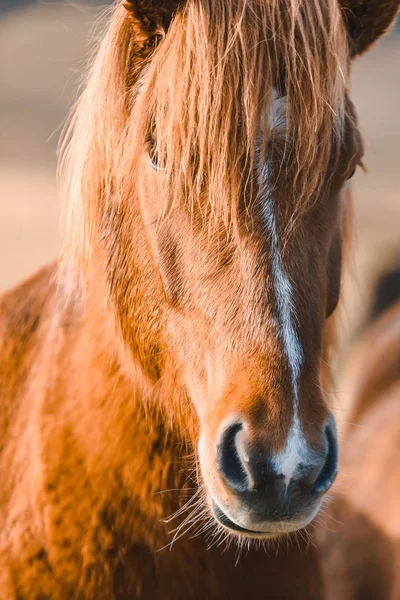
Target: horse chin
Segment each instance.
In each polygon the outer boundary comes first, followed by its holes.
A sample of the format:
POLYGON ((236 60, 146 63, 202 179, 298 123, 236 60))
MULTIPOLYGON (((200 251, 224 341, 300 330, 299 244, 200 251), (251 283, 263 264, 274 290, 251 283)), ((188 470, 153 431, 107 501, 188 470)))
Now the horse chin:
POLYGON ((213 499, 211 503, 212 508, 212 512, 214 517, 219 525, 221 525, 231 533, 236 535, 240 537, 245 537, 257 539, 275 539, 281 535, 281 534, 272 533, 268 532, 262 532, 244 528, 239 525, 229 518, 227 514, 220 508, 213 499))
POLYGON ((221 525, 232 534, 242 537, 266 540, 275 540, 289 534, 300 530, 308 526, 313 520, 319 511, 320 505, 304 519, 296 521, 283 521, 259 523, 256 525, 257 529, 247 528, 240 525, 228 516, 224 510, 220 507, 213 498, 210 503, 213 516, 219 525, 221 525))

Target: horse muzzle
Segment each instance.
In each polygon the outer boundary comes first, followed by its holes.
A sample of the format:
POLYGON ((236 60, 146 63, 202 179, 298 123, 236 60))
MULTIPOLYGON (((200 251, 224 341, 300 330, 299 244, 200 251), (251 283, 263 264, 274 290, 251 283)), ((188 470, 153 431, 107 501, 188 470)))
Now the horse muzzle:
POLYGON ((246 424, 239 420, 222 430, 217 447, 217 459, 218 485, 213 485, 212 477, 208 486, 211 498, 211 506, 214 517, 222 525, 236 534, 254 537, 274 537, 300 529, 309 524, 316 515, 321 505, 323 497, 335 480, 338 466, 338 448, 335 422, 331 414, 324 425, 321 437, 322 441, 318 450, 310 448, 301 432, 295 430, 290 433, 284 448, 280 453, 272 454, 258 444, 252 443, 246 431, 246 424))

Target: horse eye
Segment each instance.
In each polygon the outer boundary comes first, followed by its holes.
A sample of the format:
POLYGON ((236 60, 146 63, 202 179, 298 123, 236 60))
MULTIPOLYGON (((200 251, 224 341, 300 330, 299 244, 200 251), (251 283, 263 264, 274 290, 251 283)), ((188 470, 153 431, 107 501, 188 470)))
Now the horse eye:
POLYGON ((159 157, 157 151, 157 150, 153 141, 150 141, 149 144, 148 150, 148 154, 151 166, 156 171, 160 171, 165 170, 163 169, 165 168, 160 165, 159 157))
POLYGON ((157 153, 153 150, 151 150, 149 154, 149 157, 150 163, 152 167, 155 171, 159 171, 160 169, 157 159, 157 153))
POLYGON ((356 168, 354 168, 351 172, 347 178, 347 181, 351 179, 354 175, 356 171, 356 168))
POLYGON ((146 148, 151 166, 155 171, 159 171, 160 169, 158 158, 158 155, 156 147, 156 143, 154 138, 152 134, 149 132, 146 138, 146 143, 145 141, 146 148))

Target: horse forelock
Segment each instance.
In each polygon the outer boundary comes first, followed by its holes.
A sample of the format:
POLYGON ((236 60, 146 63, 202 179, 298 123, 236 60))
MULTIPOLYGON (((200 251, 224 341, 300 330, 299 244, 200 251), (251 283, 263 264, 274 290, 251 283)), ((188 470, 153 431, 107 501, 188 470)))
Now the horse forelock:
POLYGON ((222 0, 192 0, 177 12, 165 37, 154 51, 144 52, 141 38, 122 8, 117 9, 93 67, 66 139, 61 171, 64 188, 67 196, 65 258, 88 255, 105 222, 104 217, 110 202, 126 203, 134 191, 139 173, 136 167, 139 155, 151 140, 164 171, 161 183, 165 212, 176 202, 199 208, 210 224, 232 226, 243 198, 260 197, 264 170, 265 151, 274 132, 265 118, 277 93, 285 97, 286 116, 281 169, 289 180, 286 197, 275 201, 287 203, 288 226, 312 201, 326 177, 333 150, 342 133, 345 114, 345 92, 348 63, 348 43, 338 3, 334 0, 237 0, 227 3, 222 0))

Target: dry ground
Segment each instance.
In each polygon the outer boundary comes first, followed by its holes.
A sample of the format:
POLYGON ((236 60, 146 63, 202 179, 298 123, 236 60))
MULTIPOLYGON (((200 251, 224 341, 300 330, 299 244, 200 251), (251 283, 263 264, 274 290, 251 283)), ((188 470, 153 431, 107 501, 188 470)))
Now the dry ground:
MULTIPOLYGON (((96 19, 97 9, 73 5, 45 3, 5 14, 0 20, 0 289, 12 285, 43 263, 55 257, 59 250, 59 203, 55 183, 56 147, 60 127, 71 103, 90 46, 87 42, 88 33, 96 19)), ((356 239, 352 284, 346 284, 346 308, 344 322, 347 337, 361 322, 376 275, 397 253, 400 261, 400 113, 399 106, 400 84, 400 33, 394 31, 389 38, 377 45, 374 50, 357 61, 354 67, 352 96, 357 106, 367 149, 365 161, 369 174, 358 173, 354 180, 356 239)))

